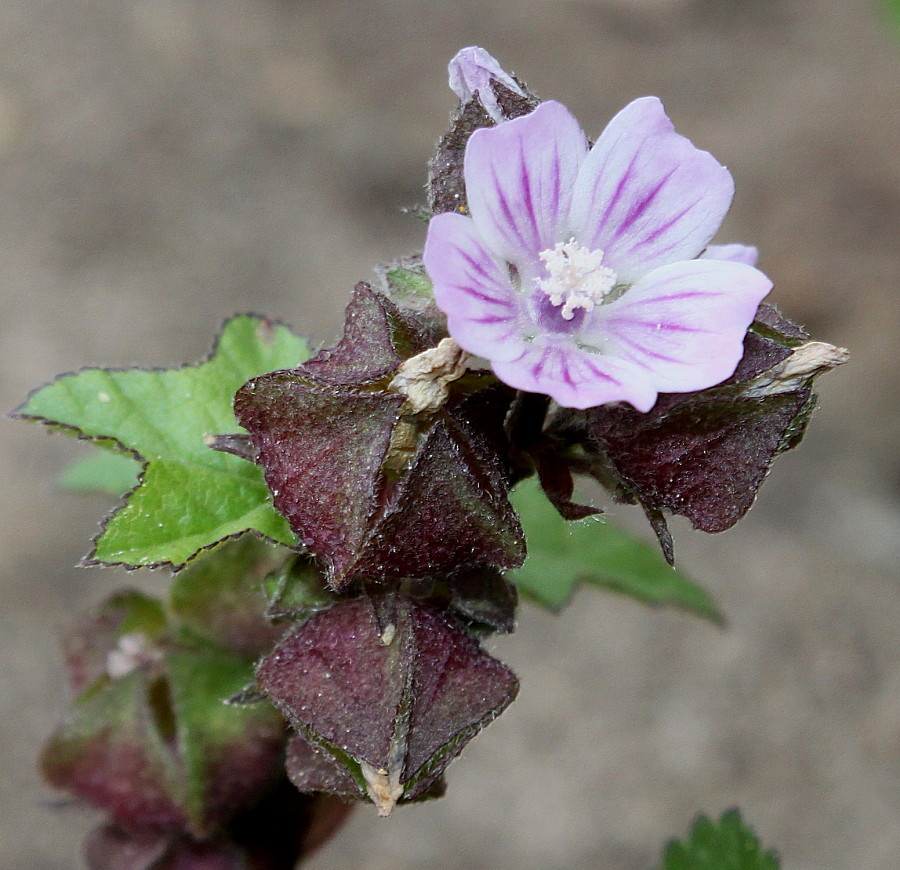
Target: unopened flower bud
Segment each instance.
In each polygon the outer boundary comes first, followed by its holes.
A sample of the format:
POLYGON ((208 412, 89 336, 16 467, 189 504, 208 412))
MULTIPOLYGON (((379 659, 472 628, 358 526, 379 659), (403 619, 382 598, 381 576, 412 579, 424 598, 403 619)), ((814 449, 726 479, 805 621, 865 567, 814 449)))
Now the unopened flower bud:
POLYGON ((497 101, 493 82, 497 82, 509 90, 523 97, 527 96, 518 83, 507 73, 501 67, 494 57, 482 48, 475 46, 470 46, 459 51, 449 63, 449 85, 465 105, 477 95, 488 114, 497 123, 507 119, 497 101))

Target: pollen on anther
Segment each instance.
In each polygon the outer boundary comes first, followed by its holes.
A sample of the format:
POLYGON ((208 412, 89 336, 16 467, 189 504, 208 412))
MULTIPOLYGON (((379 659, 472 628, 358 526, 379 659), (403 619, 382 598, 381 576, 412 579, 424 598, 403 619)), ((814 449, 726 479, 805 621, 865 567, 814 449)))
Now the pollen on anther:
POLYGON ((552 305, 562 307, 561 316, 566 320, 572 320, 576 309, 592 310, 616 286, 616 272, 602 264, 605 253, 601 250, 591 250, 579 245, 573 238, 566 242, 559 242, 553 248, 540 252, 539 257, 545 265, 547 276, 537 282, 539 287, 549 298, 552 305))

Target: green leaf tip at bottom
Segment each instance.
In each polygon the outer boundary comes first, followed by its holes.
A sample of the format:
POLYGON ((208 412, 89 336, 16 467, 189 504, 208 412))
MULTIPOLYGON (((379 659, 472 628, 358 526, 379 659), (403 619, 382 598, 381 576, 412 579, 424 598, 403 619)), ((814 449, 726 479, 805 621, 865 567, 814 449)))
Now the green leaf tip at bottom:
POLYGON ((724 813, 718 821, 714 821, 705 816, 700 816, 694 823, 687 839, 682 841, 671 840, 665 850, 661 870, 779 870, 780 862, 776 853, 771 850, 764 851, 758 838, 750 826, 743 821, 739 811, 735 808, 724 813))
POLYGON ((572 522, 563 519, 544 495, 535 479, 520 484, 511 495, 511 500, 520 517, 526 536, 528 556, 524 566, 509 575, 522 594, 553 610, 559 610, 569 602, 581 582, 621 592, 646 604, 675 606, 719 623, 723 623, 723 617, 708 593, 666 563, 657 548, 609 523, 590 519, 572 522))
MULTIPOLYGON (((202 363, 169 370, 114 370, 91 368, 63 376, 32 394, 15 415, 62 430, 110 450, 139 457, 145 464, 140 483, 105 522, 86 563, 143 567, 169 566, 180 568, 201 551, 250 530, 281 544, 294 545, 296 540, 283 517, 275 511, 260 469, 248 461, 208 448, 208 436, 241 432, 232 412, 233 394, 250 378, 275 370, 295 367, 310 357, 308 343, 285 326, 253 315, 237 315, 226 322, 211 355, 202 363)), ((111 491, 123 481, 109 461, 72 470, 77 487, 111 491), (96 475, 92 486, 85 472, 96 475)))

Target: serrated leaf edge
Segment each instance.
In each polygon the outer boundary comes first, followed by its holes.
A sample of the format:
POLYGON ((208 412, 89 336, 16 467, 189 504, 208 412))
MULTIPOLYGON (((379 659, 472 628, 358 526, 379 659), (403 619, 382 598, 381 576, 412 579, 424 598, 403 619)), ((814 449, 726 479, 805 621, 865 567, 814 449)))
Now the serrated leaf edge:
MULTIPOLYGON (((170 368, 156 366, 146 367, 139 366, 116 368, 97 366, 85 366, 77 370, 61 373, 51 380, 29 391, 25 401, 7 414, 9 418, 38 423, 52 430, 59 430, 101 449, 112 450, 131 457, 142 465, 133 487, 119 497, 116 506, 100 521, 100 529, 91 539, 91 551, 78 562, 79 567, 122 567, 129 570, 168 568, 174 573, 180 571, 202 554, 228 541, 249 533, 254 534, 262 540, 277 546, 290 546, 250 527, 223 537, 199 549, 183 562, 167 560, 137 564, 124 561, 110 561, 96 558, 98 544, 111 520, 127 505, 132 495, 143 485, 144 477, 151 460, 145 459, 138 451, 128 447, 112 435, 88 435, 79 427, 53 420, 42 415, 25 413, 23 410, 37 393, 67 377, 76 377, 85 371, 98 371, 114 374, 123 374, 138 371, 162 374, 198 368, 211 362, 218 354, 221 342, 230 323, 243 318, 253 319, 271 329, 279 327, 286 329, 294 336, 309 342, 287 322, 251 312, 235 313, 224 319, 206 356, 197 361, 170 368)), ((302 546, 290 547, 302 552, 302 546)))

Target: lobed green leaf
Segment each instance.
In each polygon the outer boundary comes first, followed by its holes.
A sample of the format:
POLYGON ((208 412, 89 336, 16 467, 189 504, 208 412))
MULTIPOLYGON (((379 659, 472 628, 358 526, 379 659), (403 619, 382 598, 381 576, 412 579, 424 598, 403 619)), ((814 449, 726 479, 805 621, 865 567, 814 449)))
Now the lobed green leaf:
MULTIPOLYGON (((128 452, 145 463, 140 484, 106 523, 87 562, 141 567, 168 564, 180 568, 202 549, 249 530, 290 546, 297 541, 283 517, 275 511, 259 468, 236 456, 211 450, 207 443, 209 436, 242 432, 232 413, 233 394, 250 378, 269 371, 297 366, 309 357, 308 344, 285 327, 252 315, 241 315, 228 320, 210 358, 201 364, 170 370, 122 370, 88 369, 64 376, 34 393, 17 412, 22 418, 42 422, 117 452, 128 452)), ((86 470, 97 475, 93 487, 110 491, 122 482, 112 464, 101 462, 86 470)), ((84 484, 84 466, 79 473, 84 484)))

